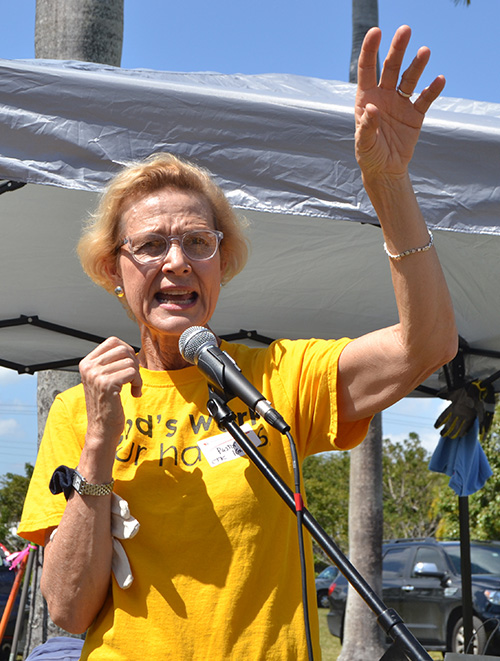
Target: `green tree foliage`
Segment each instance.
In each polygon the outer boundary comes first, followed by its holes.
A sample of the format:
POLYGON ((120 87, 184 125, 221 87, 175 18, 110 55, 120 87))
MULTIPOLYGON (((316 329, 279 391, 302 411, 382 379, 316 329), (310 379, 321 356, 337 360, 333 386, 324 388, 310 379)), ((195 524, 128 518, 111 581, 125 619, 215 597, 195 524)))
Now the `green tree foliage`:
POLYGON ((447 479, 440 474, 431 472, 428 468, 430 455, 421 444, 418 434, 411 432, 403 443, 392 443, 390 439, 384 439, 383 456, 383 491, 384 513, 384 539, 434 536, 440 520, 440 513, 434 506, 434 502, 447 483, 447 479))
MULTIPOLYGON (((471 538, 478 540, 500 540, 500 483, 498 479, 500 472, 500 409, 498 405, 489 435, 480 443, 483 449, 493 472, 493 476, 487 480, 483 488, 469 497, 469 522, 471 538)), ((437 536, 448 539, 452 538, 459 539, 458 495, 448 486, 440 495, 434 506, 441 516, 441 521, 437 532, 437 536)))
MULTIPOLYGON (((448 477, 429 471, 428 466, 430 455, 421 444, 418 434, 412 432, 403 443, 394 443, 388 438, 383 443, 383 492, 384 514, 384 538, 424 537, 434 535, 444 513, 439 505, 446 490, 451 491, 447 485, 448 477)), ((346 452, 328 452, 308 458, 304 463, 303 474, 308 509, 327 533, 345 553, 348 549, 348 514, 350 454, 346 452)), ((318 570, 329 560, 321 550, 315 546, 315 559, 318 570)))
MULTIPOLYGON (((303 477, 308 509, 321 526, 340 548, 345 552, 348 546, 348 505, 349 483, 349 468, 350 464, 348 452, 328 452, 306 458, 303 468, 303 477)), ((330 562, 319 547, 314 547, 317 569, 330 562)))
POLYGON ((11 529, 17 525, 21 518, 22 511, 25 498, 28 487, 33 471, 33 466, 27 462, 25 465, 25 476, 9 473, 0 477, 0 541, 4 542, 10 550, 20 550, 24 545, 24 541, 11 534, 11 529))

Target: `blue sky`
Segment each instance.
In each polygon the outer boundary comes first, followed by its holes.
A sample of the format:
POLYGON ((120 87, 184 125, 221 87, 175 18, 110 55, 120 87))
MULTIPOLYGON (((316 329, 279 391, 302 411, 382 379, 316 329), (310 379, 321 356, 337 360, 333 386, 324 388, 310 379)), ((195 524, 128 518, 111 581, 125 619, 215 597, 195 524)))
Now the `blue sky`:
MULTIPOLYGON (((196 0, 174 3, 163 0, 125 0, 125 22, 122 67, 178 71, 211 71, 248 74, 267 73, 287 73, 347 81, 351 48, 351 0, 255 0, 251 4, 232 0, 213 0, 209 3, 196 0)), ((500 0, 473 0, 470 7, 456 6, 453 0, 379 0, 379 23, 383 31, 382 56, 386 51, 394 30, 404 22, 412 27, 411 55, 421 45, 430 46, 432 54, 424 84, 436 75, 444 74, 448 82, 443 95, 500 103, 500 78, 497 47, 500 18, 500 0)), ((23 473, 25 461, 35 461, 37 440, 36 403, 36 377, 20 376, 13 372, 0 369, 0 475, 9 472, 23 473)), ((433 449, 439 437, 432 424, 445 404, 431 399, 407 399, 384 413, 384 435, 402 441, 412 430, 419 434, 428 449, 433 449)), ((3 10, 0 25, 0 57, 5 59, 34 58, 35 0, 19 0, 15 3, 0 0, 3 10)))

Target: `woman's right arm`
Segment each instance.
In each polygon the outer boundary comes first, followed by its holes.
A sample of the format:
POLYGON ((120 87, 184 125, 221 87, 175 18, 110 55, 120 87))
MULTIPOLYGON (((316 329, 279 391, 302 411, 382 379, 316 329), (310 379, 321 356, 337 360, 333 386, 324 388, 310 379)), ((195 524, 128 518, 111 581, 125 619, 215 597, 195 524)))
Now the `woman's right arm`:
MULTIPOLYGON (((111 495, 101 496, 81 495, 74 491, 69 498, 62 518, 56 533, 50 541, 50 530, 46 539, 41 588, 52 618, 56 624, 71 633, 82 633, 89 627, 104 604, 110 586, 112 551, 111 524, 111 495)), ((77 469, 90 484, 105 484, 111 481, 116 448, 124 428, 124 416, 120 395, 122 385, 131 383, 133 396, 141 396, 141 380, 138 361, 131 347, 117 338, 108 338, 81 362, 80 369, 85 395, 87 414, 87 431, 84 446, 77 469)))

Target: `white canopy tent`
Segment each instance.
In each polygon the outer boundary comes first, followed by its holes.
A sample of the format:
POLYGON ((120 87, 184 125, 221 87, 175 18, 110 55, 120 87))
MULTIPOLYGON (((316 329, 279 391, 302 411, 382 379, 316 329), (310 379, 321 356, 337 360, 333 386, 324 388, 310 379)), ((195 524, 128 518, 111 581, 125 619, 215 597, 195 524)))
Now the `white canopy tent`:
MULTIPOLYGON (((168 150, 208 167, 235 206, 249 219, 253 252, 246 270, 224 288, 212 326, 222 336, 250 335, 253 339, 356 336, 397 321, 397 314, 380 227, 363 188, 354 155, 354 85, 287 75, 242 76, 207 73, 185 74, 119 69, 78 62, 0 60, 0 180, 0 329, 0 364, 25 373, 53 367, 72 368, 100 339, 112 334, 138 345, 137 329, 118 303, 84 276, 74 250, 84 219, 95 206, 97 195, 123 163, 168 150)), ((424 215, 432 231, 454 301, 459 331, 467 346, 463 353, 468 377, 494 377, 500 368, 500 210, 500 105, 442 98, 429 111, 410 170, 424 215)), ((434 395, 446 384, 442 372, 427 380, 424 391, 434 395)))
MULTIPOLYGON (((381 231, 363 187, 354 155, 354 85, 287 75, 242 76, 207 73, 188 74, 118 69, 80 62, 0 60, 0 176, 5 194, 0 195, 0 269, 0 364, 27 373, 48 367, 74 366, 100 339, 113 333, 137 346, 138 332, 119 304, 84 276, 74 250, 84 219, 95 206, 98 193, 123 163, 160 151, 171 151, 207 167, 238 209, 249 219, 252 253, 247 269, 224 288, 212 326, 220 335, 231 335, 245 328, 267 338, 355 336, 395 322, 397 315, 381 231), (18 188, 7 182, 27 183, 18 188)), ((471 376, 485 378, 500 369, 500 216, 500 105, 442 98, 429 111, 411 167, 414 185, 437 247, 454 300, 460 334, 467 344, 466 369, 471 376)), ((445 384, 439 374, 425 382, 433 393, 445 384)))

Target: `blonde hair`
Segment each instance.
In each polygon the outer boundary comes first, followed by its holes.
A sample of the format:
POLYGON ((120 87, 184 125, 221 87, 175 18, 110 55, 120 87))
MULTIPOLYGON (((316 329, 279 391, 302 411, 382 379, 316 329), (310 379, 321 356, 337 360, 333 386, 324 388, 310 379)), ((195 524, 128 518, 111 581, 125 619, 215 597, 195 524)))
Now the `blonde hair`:
POLYGON ((237 217, 232 207, 222 191, 213 180, 208 171, 168 153, 157 153, 142 161, 132 163, 126 167, 111 181, 102 197, 98 208, 89 221, 77 246, 77 250, 83 269, 92 280, 110 292, 115 289, 109 275, 116 263, 120 239, 121 214, 125 205, 131 198, 144 196, 164 188, 170 188, 198 193, 205 197, 213 212, 215 228, 223 232, 224 237, 220 245, 221 261, 223 265, 222 283, 225 284, 244 268, 248 255, 248 242, 245 232, 246 222, 237 217))

